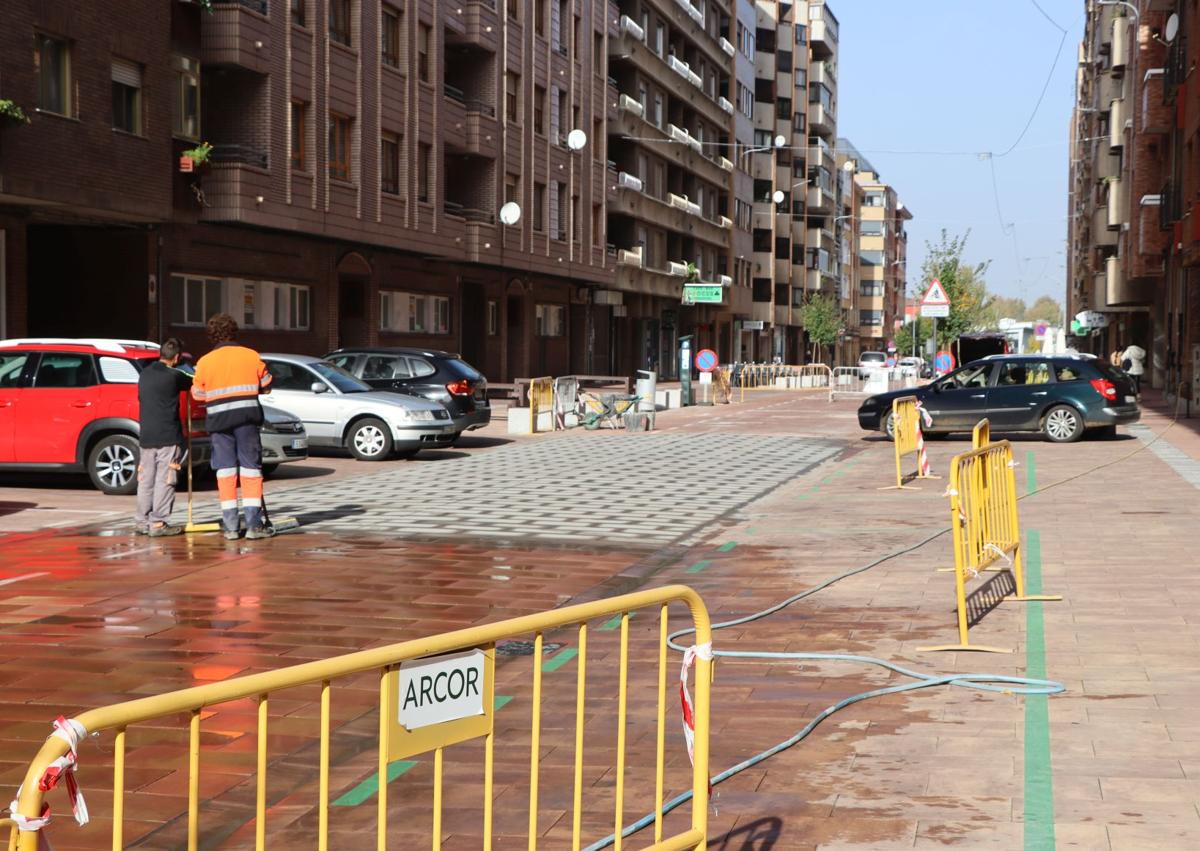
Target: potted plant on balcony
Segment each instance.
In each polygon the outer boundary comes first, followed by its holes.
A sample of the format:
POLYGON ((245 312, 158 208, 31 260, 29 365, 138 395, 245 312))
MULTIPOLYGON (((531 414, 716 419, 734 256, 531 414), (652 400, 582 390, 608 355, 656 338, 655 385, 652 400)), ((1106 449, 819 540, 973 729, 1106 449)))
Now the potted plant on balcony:
POLYGON ((24 111, 13 101, 9 99, 0 99, 0 125, 5 127, 10 126, 29 124, 30 120, 24 111))
POLYGON ((182 152, 179 162, 179 171, 186 173, 191 173, 208 162, 212 151, 212 144, 204 142, 195 147, 182 152))
POLYGON ((685 283, 692 284, 700 282, 700 273, 694 262, 689 262, 686 264, 685 283))

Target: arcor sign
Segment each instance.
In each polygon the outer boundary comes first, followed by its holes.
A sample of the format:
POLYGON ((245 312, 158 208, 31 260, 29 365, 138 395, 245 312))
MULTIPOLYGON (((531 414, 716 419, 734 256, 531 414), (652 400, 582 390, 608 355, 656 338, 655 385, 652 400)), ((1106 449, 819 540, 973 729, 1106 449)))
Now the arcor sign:
POLYGON ((494 691, 494 647, 488 646, 466 651, 406 661, 389 672, 389 714, 393 720, 390 726, 388 747, 389 759, 394 760, 430 751, 443 746, 487 735, 492 729, 494 691))

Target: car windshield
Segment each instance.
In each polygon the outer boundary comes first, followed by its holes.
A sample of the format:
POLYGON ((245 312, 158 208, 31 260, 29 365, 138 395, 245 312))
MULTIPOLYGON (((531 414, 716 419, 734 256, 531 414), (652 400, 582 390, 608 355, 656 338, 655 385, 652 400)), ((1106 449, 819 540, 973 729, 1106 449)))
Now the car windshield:
POLYGON ((886 359, 884 354, 879 352, 866 352, 861 355, 860 362, 884 362, 886 359))
POLYGON ((473 381, 477 381, 483 378, 482 374, 461 359, 452 358, 444 360, 444 366, 449 373, 457 378, 473 381))
POLYGON ((368 392, 374 389, 345 370, 326 361, 317 361, 307 364, 308 367, 336 388, 339 392, 346 393, 368 392))

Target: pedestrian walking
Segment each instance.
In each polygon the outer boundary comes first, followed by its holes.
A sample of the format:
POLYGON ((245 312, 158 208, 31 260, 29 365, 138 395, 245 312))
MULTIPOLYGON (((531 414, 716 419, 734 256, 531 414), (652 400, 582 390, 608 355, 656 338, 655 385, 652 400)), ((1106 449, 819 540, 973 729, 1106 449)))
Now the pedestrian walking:
POLYGON ((1140 396, 1140 384, 1141 378, 1144 373, 1144 360, 1146 356, 1145 350, 1133 343, 1125 349, 1121 355, 1122 360, 1121 367, 1129 374, 1133 381, 1135 393, 1140 396))
POLYGON ((180 394, 190 390, 192 380, 188 375, 175 369, 183 352, 183 342, 171 337, 160 346, 159 359, 143 369, 138 382, 140 456, 137 471, 137 500, 134 532, 155 537, 176 535, 183 532, 183 526, 169 524, 169 519, 174 507, 177 480, 184 454, 184 436, 180 416, 180 394))
POLYGON ((212 465, 216 473, 222 516, 223 534, 227 540, 238 540, 240 521, 238 502, 239 481, 248 539, 270 538, 276 531, 264 522, 263 504, 262 449, 259 428, 263 422, 263 413, 258 396, 270 387, 272 378, 257 351, 237 343, 238 324, 229 314, 220 313, 210 318, 207 324, 207 334, 214 348, 197 362, 192 395, 207 406, 206 427, 212 439, 212 465))

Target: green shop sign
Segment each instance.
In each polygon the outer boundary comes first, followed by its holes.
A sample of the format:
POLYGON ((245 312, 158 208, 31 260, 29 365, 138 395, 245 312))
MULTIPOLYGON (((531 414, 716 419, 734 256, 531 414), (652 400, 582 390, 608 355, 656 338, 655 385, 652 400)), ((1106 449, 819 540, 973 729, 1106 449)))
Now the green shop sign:
POLYGON ((684 284, 682 303, 686 305, 703 304, 722 304, 724 300, 724 288, 718 284, 684 284))

